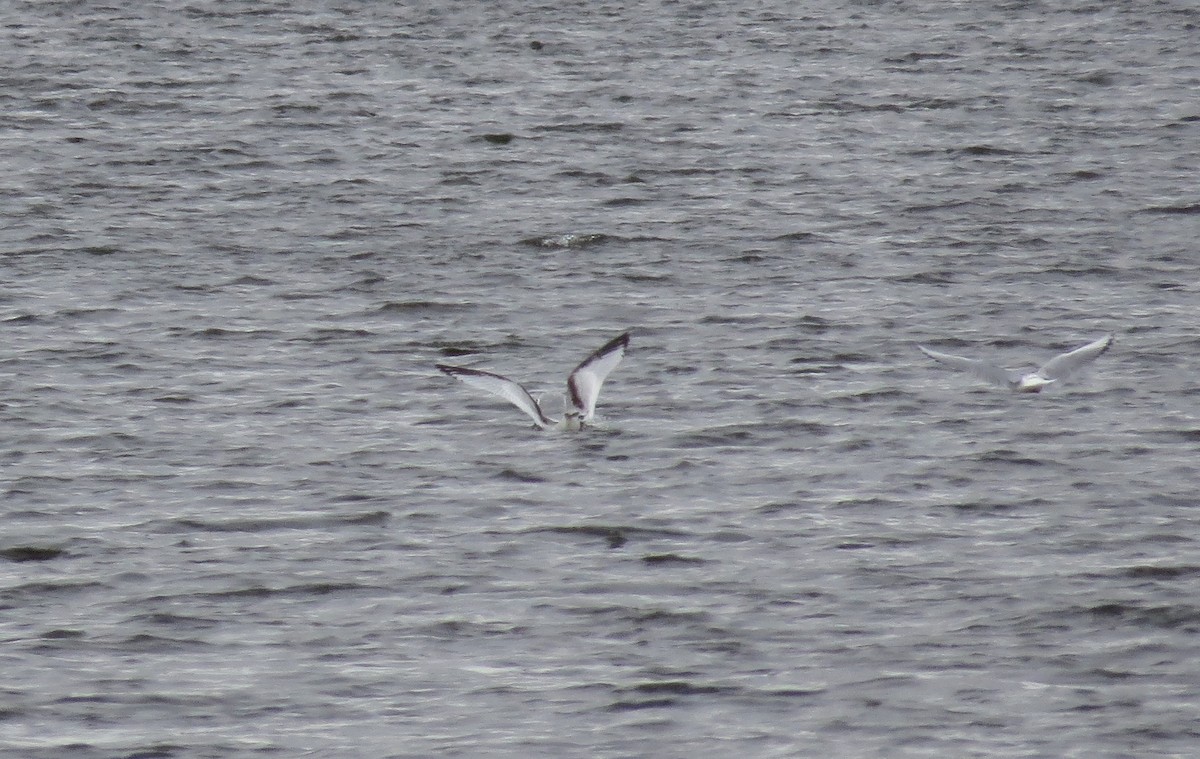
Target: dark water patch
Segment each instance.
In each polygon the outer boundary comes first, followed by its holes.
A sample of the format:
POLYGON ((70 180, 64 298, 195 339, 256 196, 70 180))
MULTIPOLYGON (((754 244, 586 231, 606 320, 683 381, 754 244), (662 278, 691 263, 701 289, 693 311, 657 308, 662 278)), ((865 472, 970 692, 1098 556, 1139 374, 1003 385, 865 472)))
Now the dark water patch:
POLYGON ((1200 575, 1200 566, 1192 565, 1169 566, 1155 565, 1145 565, 1128 568, 1121 573, 1127 577, 1137 579, 1153 579, 1170 580, 1184 578, 1189 578, 1200 575))
POLYGON ((156 532, 168 534, 186 532, 211 532, 215 533, 234 532, 254 533, 281 530, 322 530, 346 526, 384 526, 391 518, 390 512, 378 511, 355 514, 268 518, 247 518, 215 521, 191 519, 171 519, 148 525, 156 532))
POLYGON ((700 685, 685 681, 653 681, 639 683, 622 688, 623 691, 638 694, 655 695, 666 694, 676 696, 710 695, 719 694, 731 694, 740 692, 739 688, 726 686, 706 685, 700 685))
POLYGON ((529 533, 548 532, 556 534, 568 534, 568 536, 581 536, 589 538, 603 538, 609 547, 613 549, 620 548, 629 542, 629 535, 641 532, 635 527, 628 527, 604 525, 572 525, 561 527, 538 527, 530 528, 529 533))
POLYGON ((752 542, 757 539, 754 534, 738 530, 730 530, 718 530, 711 533, 708 537, 709 540, 719 543, 741 543, 752 542))
POLYGON ((976 145, 967 146, 953 150, 952 152, 963 155, 975 157, 982 156, 1005 156, 1020 155, 1021 151, 989 145, 980 144, 976 145))
MULTIPOLYGON (((358 516, 353 516, 343 519, 341 523, 346 524, 365 526, 384 526, 391 520, 391 512, 381 510, 372 512, 366 512, 358 516)), ((331 503, 352 504, 385 503, 390 502, 390 497, 381 495, 358 493, 347 493, 330 497, 331 503)))
MULTIPOLYGON (((124 755, 123 759, 171 759, 175 757, 183 756, 194 750, 194 747, 167 743, 162 743, 135 749, 124 755)), ((261 748, 255 752, 261 752, 261 748)))
POLYGON ((589 524, 530 528, 526 532, 531 534, 544 533, 567 535, 579 535, 589 538, 602 538, 611 549, 623 546, 631 539, 683 538, 687 533, 675 530, 627 525, 603 525, 589 524))
POLYGON ((266 287, 278 284, 275 280, 265 277, 250 275, 243 275, 229 281, 221 286, 226 287, 240 287, 244 286, 253 287, 266 287))
POLYGON ((201 294, 214 294, 220 292, 220 286, 211 284, 203 283, 192 284, 188 283, 178 283, 171 286, 171 289, 180 292, 192 294, 192 293, 201 294))
POLYGON ((874 365, 878 363, 879 357, 873 353, 850 350, 837 350, 829 358, 840 363, 849 365, 854 364, 861 364, 874 365))
POLYGON ((629 619, 639 624, 649 624, 669 626, 678 626, 691 627, 696 624, 709 622, 712 615, 703 611, 684 612, 664 609, 653 609, 649 610, 626 610, 629 619))
MULTIPOLYGON (((1127 271, 1121 268, 1106 266, 1101 264, 1081 265, 1064 264, 1058 266, 1048 267, 1044 270, 1046 275, 1061 275, 1071 280, 1086 279, 1097 279, 1116 278, 1123 279, 1129 276, 1127 271)), ((1025 277, 1024 273, 1016 276, 1025 277)))
POLYGON ((197 398, 191 395, 173 394, 169 394, 152 398, 152 402, 171 404, 187 404, 196 402, 197 398))
POLYGON ((802 511, 807 513, 813 510, 810 504, 806 502, 796 501, 777 501, 758 506, 753 509, 754 513, 765 515, 772 515, 795 511, 802 511))
MULTIPOLYGON (((788 329, 786 335, 776 336, 762 343, 763 347, 769 348, 771 353, 786 353, 790 354, 799 353, 811 353, 811 340, 804 335, 792 334, 792 330, 788 329)), ((820 355, 803 355, 790 359, 790 363, 796 363, 800 360, 814 360, 825 357, 822 352, 820 355)))
POLYGON ((1150 434, 1163 439, 1176 440, 1192 443, 1196 442, 1200 442, 1200 428, 1192 429, 1163 429, 1150 431, 1150 434))
MULTIPOLYGON (((198 490, 211 493, 220 493, 234 495, 244 494, 255 492, 260 483, 250 480, 215 479, 215 478, 198 485, 198 490)), ((258 450, 250 447, 241 447, 237 449, 231 449, 226 453, 252 455, 258 450)))
POLYGON ((839 550, 859 550, 872 549, 876 547, 876 543, 864 541, 845 541, 840 543, 836 544, 835 548, 839 550))
POLYGON ((443 178, 438 185, 450 187, 478 187, 481 183, 481 177, 477 174, 471 174, 456 172, 449 172, 443 178))
POLYGON ((141 625, 152 625, 173 628, 182 628, 194 630, 205 630, 217 628, 224 624, 221 620, 164 612, 154 612, 156 613, 141 614, 130 617, 128 621, 141 625))
POLYGON ((932 111, 949 110, 962 108, 968 105, 969 101, 950 98, 930 97, 914 99, 908 103, 907 110, 922 111, 932 111))
POLYGON ((747 445, 754 439, 757 426, 736 424, 685 433, 675 437, 675 447, 684 449, 741 446, 747 445))
POLYGON ((836 443, 836 451, 843 453, 850 453, 868 450, 876 446, 879 443, 874 439, 863 437, 864 438, 851 439, 840 441, 836 443))
POLYGON ((100 432, 77 435, 69 435, 62 438, 64 442, 75 446, 83 444, 100 445, 105 445, 106 447, 127 449, 131 447, 140 446, 143 442, 141 438, 127 433, 117 432, 100 432))
POLYGON ((652 201, 643 198, 629 197, 610 198, 602 202, 603 207, 615 208, 619 208, 644 205, 652 201))
POLYGON ((1098 70, 1079 75, 1075 77, 1076 81, 1083 83, 1106 87, 1115 85, 1118 81, 1118 75, 1110 71, 1098 70))
POLYGON ((957 271, 944 269, 919 272, 889 277, 889 281, 905 284, 925 284, 942 285, 953 284, 959 280, 957 271))
POLYGON ((623 181, 606 172, 600 171, 591 171, 575 168, 570 168, 555 173, 554 178, 561 179, 577 180, 584 184, 596 187, 610 187, 623 181))
POLYGON ((887 513, 898 505, 899 502, 879 496, 858 496, 854 497, 840 498, 833 504, 836 508, 864 508, 883 513, 887 513))
POLYGON ((887 56, 883 58, 883 62, 888 63, 913 63, 931 60, 957 60, 960 56, 956 54, 942 51, 914 51, 898 56, 887 56))
POLYGON ((491 144, 501 146, 509 145, 515 139, 515 135, 511 133, 485 133, 480 135, 480 139, 485 142, 491 144))
POLYGON ((347 595, 365 591, 376 592, 384 589, 365 584, 346 582, 338 583, 303 583, 294 585, 277 587, 257 586, 229 590, 195 593, 183 596, 152 597, 147 600, 163 600, 172 601, 190 597, 214 600, 263 600, 275 598, 292 598, 323 597, 333 595, 347 595))
POLYGON ((620 700, 612 703, 605 707, 606 711, 619 713, 623 712, 662 708, 669 708, 677 705, 678 700, 669 698, 652 698, 640 700, 620 700))
POLYGON ((806 699, 820 695, 826 691, 821 688, 767 688, 750 691, 745 691, 742 695, 759 700, 765 699, 769 700, 780 699, 806 699))
POLYGON ((1086 616, 1101 620, 1120 621, 1134 626, 1155 629, 1179 630, 1191 633, 1200 632, 1200 607, 1182 604, 1157 606, 1125 602, 1113 602, 1077 609, 1086 616))
POLYGON ((471 620, 447 619, 416 627, 415 631, 419 634, 438 639, 447 640, 467 640, 481 638, 489 638, 499 636, 524 635, 528 633, 528 627, 521 625, 502 622, 480 622, 471 620))
POLYGON ((282 333, 272 329, 253 329, 241 330, 218 327, 210 327, 189 332, 188 336, 202 339, 213 340, 242 339, 246 338, 255 339, 278 339, 282 333))
POLYGON ((680 565, 685 565, 694 566, 708 563, 708 560, 695 557, 687 557, 672 553, 665 554, 652 554, 641 556, 641 561, 645 564, 653 566, 680 565))
POLYGON ((1140 213, 1167 215, 1191 215, 1200 214, 1200 203, 1185 203, 1181 204, 1152 206, 1140 209, 1140 213))
POLYGON ((830 239, 825 235, 818 233, 807 231, 795 231, 778 235, 770 239, 775 241, 804 243, 817 242, 826 242, 830 239))
POLYGON ((2 323, 8 326, 21 326, 34 324, 39 322, 41 318, 37 315, 28 313, 10 317, 4 319, 2 323))
POLYGON ((124 313, 120 309, 114 308, 70 308, 59 311, 58 315, 68 320, 84 322, 96 321, 124 313))
POLYGON ((478 343, 466 341, 457 341, 450 344, 445 344, 438 348, 440 355, 445 357, 456 358, 475 355, 486 352, 494 346, 488 345, 482 345, 478 343))
POLYGON ((792 418, 782 420, 773 424, 774 431, 785 436, 800 440, 826 437, 837 428, 820 422, 792 418))
POLYGON ((913 205, 905 206, 900 212, 907 214, 922 214, 950 210, 958 211, 970 208, 976 205, 974 201, 955 199, 937 203, 913 205))
POLYGON ((838 114, 852 115, 857 114, 892 113, 902 113, 906 110, 904 104, 888 101, 870 101, 855 100, 845 97, 840 97, 836 99, 825 99, 813 101, 813 105, 820 110, 838 114))
POLYGON ((340 287, 334 288, 334 292, 372 292, 375 286, 385 283, 389 281, 387 277, 379 273, 371 271, 367 271, 362 273, 352 281, 340 287))
POLYGON ((195 638, 181 638, 164 636, 147 633, 138 633, 108 644, 109 646, 124 651, 153 654, 176 652, 185 648, 210 648, 214 644, 195 638))
POLYGON ((564 607, 563 611, 570 614, 617 625, 623 628, 631 625, 635 632, 649 626, 656 627, 690 629, 707 624, 711 616, 705 611, 678 611, 667 609, 641 608, 619 605, 582 605, 564 607))
POLYGON ((746 314, 724 313, 722 314, 707 314, 699 320, 699 323, 705 325, 730 325, 749 324, 761 322, 763 317, 758 314, 746 314))
POLYGON ((312 103, 283 102, 270 106, 271 110, 277 114, 282 115, 287 115, 295 112, 304 113, 315 113, 321 111, 321 106, 317 104, 312 103))
POLYGON ((388 302, 374 309, 372 313, 379 315, 393 315, 412 316, 435 315, 471 309, 473 304, 461 301, 432 301, 418 300, 416 301, 396 301, 388 302))
POLYGON ((840 405, 853 404, 873 403, 881 401, 894 401, 909 398, 909 393, 902 390, 890 388, 864 390, 860 392, 835 396, 829 399, 833 403, 840 405))
POLYGON ((666 284, 675 281, 676 277, 673 273, 665 272, 657 272, 653 273, 635 270, 626 268, 622 268, 619 274, 623 279, 631 283, 652 284, 666 284))
POLYGON ((772 259, 770 255, 760 251, 746 251, 742 253, 728 257, 724 260, 729 263, 736 264, 762 264, 772 259))
POLYGON ((553 133, 557 132, 574 133, 587 133, 612 134, 625 130, 626 126, 623 122, 613 122, 602 121, 598 122, 580 122, 546 125, 535 127, 533 131, 553 133))
POLYGON ((16 562, 40 562, 60 558, 66 555, 66 551, 60 548, 41 546, 16 546, 0 549, 0 559, 16 562))
POLYGON ((825 318, 809 314, 805 314, 796 319, 793 323, 793 327, 802 331, 815 334, 822 334, 831 329, 838 326, 830 320, 825 318))
POLYGON ((1148 446, 1135 444, 1131 445, 1122 446, 1119 451, 1119 455, 1123 457, 1131 457, 1129 458, 1152 455, 1157 454, 1157 449, 1148 446))
POLYGON ((1010 449, 996 449, 984 452, 975 457, 974 460, 983 463, 999 463, 1035 467, 1046 466, 1049 462, 1045 460, 1031 457, 1010 449))
POLYGON ((1002 513, 1010 512, 1019 508, 1019 504, 1008 502, 962 501, 946 504, 945 507, 958 512, 983 514, 1002 513))
POLYGON ((121 247, 114 245, 91 245, 79 249, 78 252, 90 256, 101 257, 112 256, 122 252, 121 247))
POLYGON ((496 473, 495 480, 530 484, 543 483, 547 481, 544 477, 532 473, 524 472, 511 468, 505 468, 496 473))
POLYGON ((0 609, 20 607, 45 601, 70 599, 90 593, 104 590, 109 587, 101 582, 37 582, 18 585, 0 590, 0 609))

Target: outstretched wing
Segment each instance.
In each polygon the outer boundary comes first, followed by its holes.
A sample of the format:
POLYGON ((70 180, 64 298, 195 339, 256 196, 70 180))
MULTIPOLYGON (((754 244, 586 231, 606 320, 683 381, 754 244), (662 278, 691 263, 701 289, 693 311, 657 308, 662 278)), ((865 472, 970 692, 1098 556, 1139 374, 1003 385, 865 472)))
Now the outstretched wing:
POLYGON ((943 364, 956 369, 968 372, 988 381, 1001 385, 1012 385, 1017 379, 1013 374, 999 366, 982 361, 939 352, 917 345, 918 349, 927 356, 943 364))
POLYGON ((538 426, 544 429, 555 423, 545 416, 537 402, 523 386, 501 375, 485 371, 448 365, 437 364, 436 368, 448 375, 466 384, 506 399, 531 417, 538 426))
POLYGON ((1048 379, 1060 379, 1079 369, 1089 363, 1108 350, 1114 340, 1114 335, 1110 333, 1101 338, 1069 352, 1061 354, 1050 360, 1038 370, 1038 374, 1048 379))
POLYGON ((571 372, 568 379, 568 389, 572 403, 581 414, 584 422, 593 420, 596 404, 602 384, 608 376, 622 360, 629 343, 631 333, 627 332, 609 341, 590 355, 571 372))

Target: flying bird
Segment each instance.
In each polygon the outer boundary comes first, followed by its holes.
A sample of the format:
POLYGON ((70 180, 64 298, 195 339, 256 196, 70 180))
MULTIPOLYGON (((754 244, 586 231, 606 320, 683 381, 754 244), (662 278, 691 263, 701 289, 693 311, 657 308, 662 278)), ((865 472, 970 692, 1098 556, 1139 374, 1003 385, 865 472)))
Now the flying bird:
POLYGON ((583 360, 568 376, 567 385, 572 408, 567 410, 562 419, 552 419, 545 414, 536 399, 520 384, 504 376, 486 371, 437 363, 436 368, 459 381, 505 399, 531 417, 538 429, 580 430, 594 419, 596 405, 602 384, 623 358, 629 343, 630 333, 626 332, 606 343, 583 360))
POLYGON ((1040 392, 1043 387, 1063 379, 1094 360, 1109 349, 1114 340, 1114 335, 1110 333, 1103 337, 1073 350, 1054 357, 1035 371, 1030 373, 1014 372, 984 361, 937 352, 918 345, 918 349, 929 357, 950 367, 968 372, 988 381, 1007 387, 1016 392, 1040 392))

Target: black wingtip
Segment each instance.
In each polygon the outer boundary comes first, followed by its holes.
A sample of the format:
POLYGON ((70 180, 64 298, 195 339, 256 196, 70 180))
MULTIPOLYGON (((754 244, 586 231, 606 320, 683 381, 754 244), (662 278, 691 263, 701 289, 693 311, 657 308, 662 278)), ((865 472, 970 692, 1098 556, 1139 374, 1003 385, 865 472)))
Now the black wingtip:
POLYGON ((623 348, 627 348, 630 341, 632 331, 629 330, 614 338, 609 341, 596 352, 601 353, 605 353, 619 346, 623 348))

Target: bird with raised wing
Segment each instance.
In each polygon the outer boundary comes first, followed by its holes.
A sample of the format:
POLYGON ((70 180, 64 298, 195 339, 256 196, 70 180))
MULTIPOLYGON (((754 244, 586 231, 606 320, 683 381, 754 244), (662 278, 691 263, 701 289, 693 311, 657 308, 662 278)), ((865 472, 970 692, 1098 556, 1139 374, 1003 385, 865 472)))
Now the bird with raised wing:
POLYGON ((568 409, 562 419, 553 419, 547 416, 536 399, 520 384, 504 376, 487 371, 443 364, 435 365, 440 371, 464 383, 507 400, 529 416, 539 429, 579 430, 593 421, 597 402, 602 385, 608 376, 622 360, 629 344, 630 333, 626 332, 606 343, 583 360, 570 374, 567 381, 568 394, 572 408, 568 409))
POLYGON ((1046 386, 1064 379, 1093 361, 1111 347, 1115 336, 1110 333, 1101 338, 1073 350, 1061 354, 1051 359, 1035 371, 1026 373, 1010 371, 989 362, 939 352, 917 345, 918 349, 927 356, 950 367, 968 372, 987 381, 1007 387, 1016 392, 1039 392, 1046 386))

